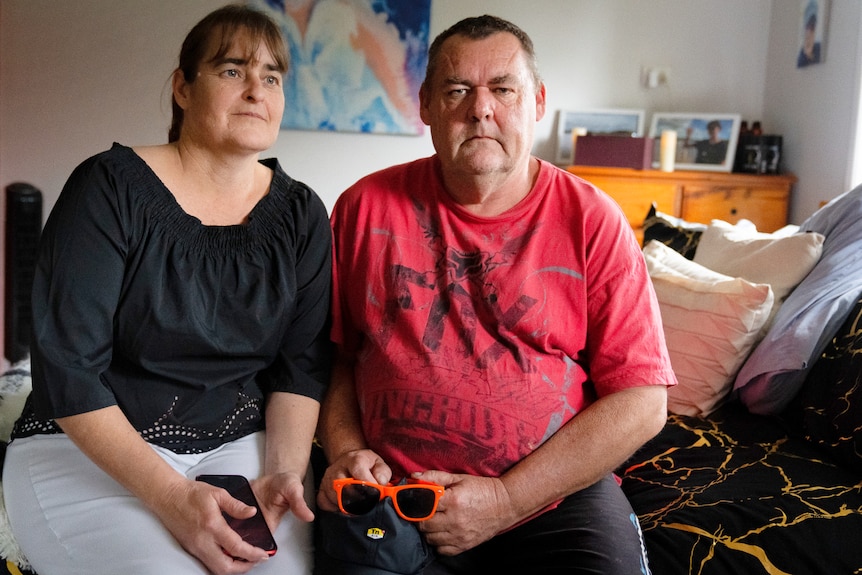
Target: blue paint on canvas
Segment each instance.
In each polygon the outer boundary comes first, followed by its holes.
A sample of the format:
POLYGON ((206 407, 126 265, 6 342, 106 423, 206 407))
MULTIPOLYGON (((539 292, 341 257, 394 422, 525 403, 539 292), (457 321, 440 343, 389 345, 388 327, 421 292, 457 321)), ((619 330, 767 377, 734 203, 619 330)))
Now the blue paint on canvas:
POLYGON ((285 110, 281 128, 400 134, 422 134, 423 125, 419 117, 418 91, 426 68, 431 0, 249 0, 249 4, 262 8, 281 25, 289 46, 290 68, 285 80, 285 110))

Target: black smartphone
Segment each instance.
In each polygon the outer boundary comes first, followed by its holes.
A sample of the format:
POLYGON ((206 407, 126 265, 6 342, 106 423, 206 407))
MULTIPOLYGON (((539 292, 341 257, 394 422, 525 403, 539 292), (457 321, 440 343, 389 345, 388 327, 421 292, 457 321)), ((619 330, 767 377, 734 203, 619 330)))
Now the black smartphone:
POLYGON ((240 475, 198 475, 196 480, 223 488, 233 497, 257 509, 257 513, 248 519, 237 519, 225 513, 222 513, 231 528, 235 531, 247 542, 264 550, 271 556, 276 553, 277 547, 249 483, 245 477, 240 475))

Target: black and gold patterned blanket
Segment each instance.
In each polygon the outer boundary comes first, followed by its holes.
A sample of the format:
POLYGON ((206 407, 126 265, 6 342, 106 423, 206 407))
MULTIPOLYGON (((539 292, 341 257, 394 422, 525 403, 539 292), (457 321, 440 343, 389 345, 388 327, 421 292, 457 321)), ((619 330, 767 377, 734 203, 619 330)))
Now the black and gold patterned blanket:
POLYGON ((751 415, 739 403, 729 403, 707 418, 671 416, 664 430, 621 469, 622 485, 642 523, 653 575, 697 574, 702 575, 862 575, 862 366, 862 298, 816 363, 796 401, 780 418, 751 415))
POLYGON ((789 435, 778 420, 750 415, 737 405, 727 405, 708 419, 672 416, 664 431, 626 467, 622 485, 640 518, 654 575, 696 574, 705 575, 757 574, 782 575, 822 574, 827 575, 862 573, 862 478, 840 466, 805 440, 789 435))

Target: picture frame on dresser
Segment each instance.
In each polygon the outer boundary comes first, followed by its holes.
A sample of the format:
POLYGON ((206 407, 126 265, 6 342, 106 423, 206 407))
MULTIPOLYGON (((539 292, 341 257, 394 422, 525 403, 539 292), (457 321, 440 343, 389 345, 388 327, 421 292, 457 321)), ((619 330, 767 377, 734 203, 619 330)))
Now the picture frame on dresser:
POLYGON ((554 163, 562 166, 571 165, 574 160, 574 135, 617 135, 627 137, 638 137, 643 135, 645 126, 645 111, 641 109, 601 108, 576 110, 559 110, 557 120, 557 142, 554 163))
POLYGON ((730 172, 733 166, 741 122, 740 114, 714 113, 655 113, 652 117, 649 136, 655 139, 653 158, 653 167, 658 169, 660 154, 659 149, 661 134, 666 131, 676 132, 675 169, 707 171, 730 172))

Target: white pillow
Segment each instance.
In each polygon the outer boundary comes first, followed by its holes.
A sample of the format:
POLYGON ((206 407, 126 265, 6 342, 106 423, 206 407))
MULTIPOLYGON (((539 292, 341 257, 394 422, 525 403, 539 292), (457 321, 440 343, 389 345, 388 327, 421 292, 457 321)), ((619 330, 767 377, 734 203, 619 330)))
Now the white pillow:
POLYGON ((788 235, 789 228, 770 234, 757 232, 754 228, 737 226, 715 219, 702 234, 693 261, 727 276, 742 278, 751 282, 769 284, 773 289, 775 300, 773 315, 792 290, 804 279, 819 260, 823 251, 824 235, 817 233, 797 233, 788 235))
POLYGON ((673 413, 688 415, 708 415, 724 402, 738 370, 759 338, 760 330, 768 319, 774 300, 773 292, 769 284, 757 284, 715 272, 687 259, 672 249, 657 241, 650 241, 643 251, 658 300, 671 363, 680 384, 668 389, 668 409, 673 413))

